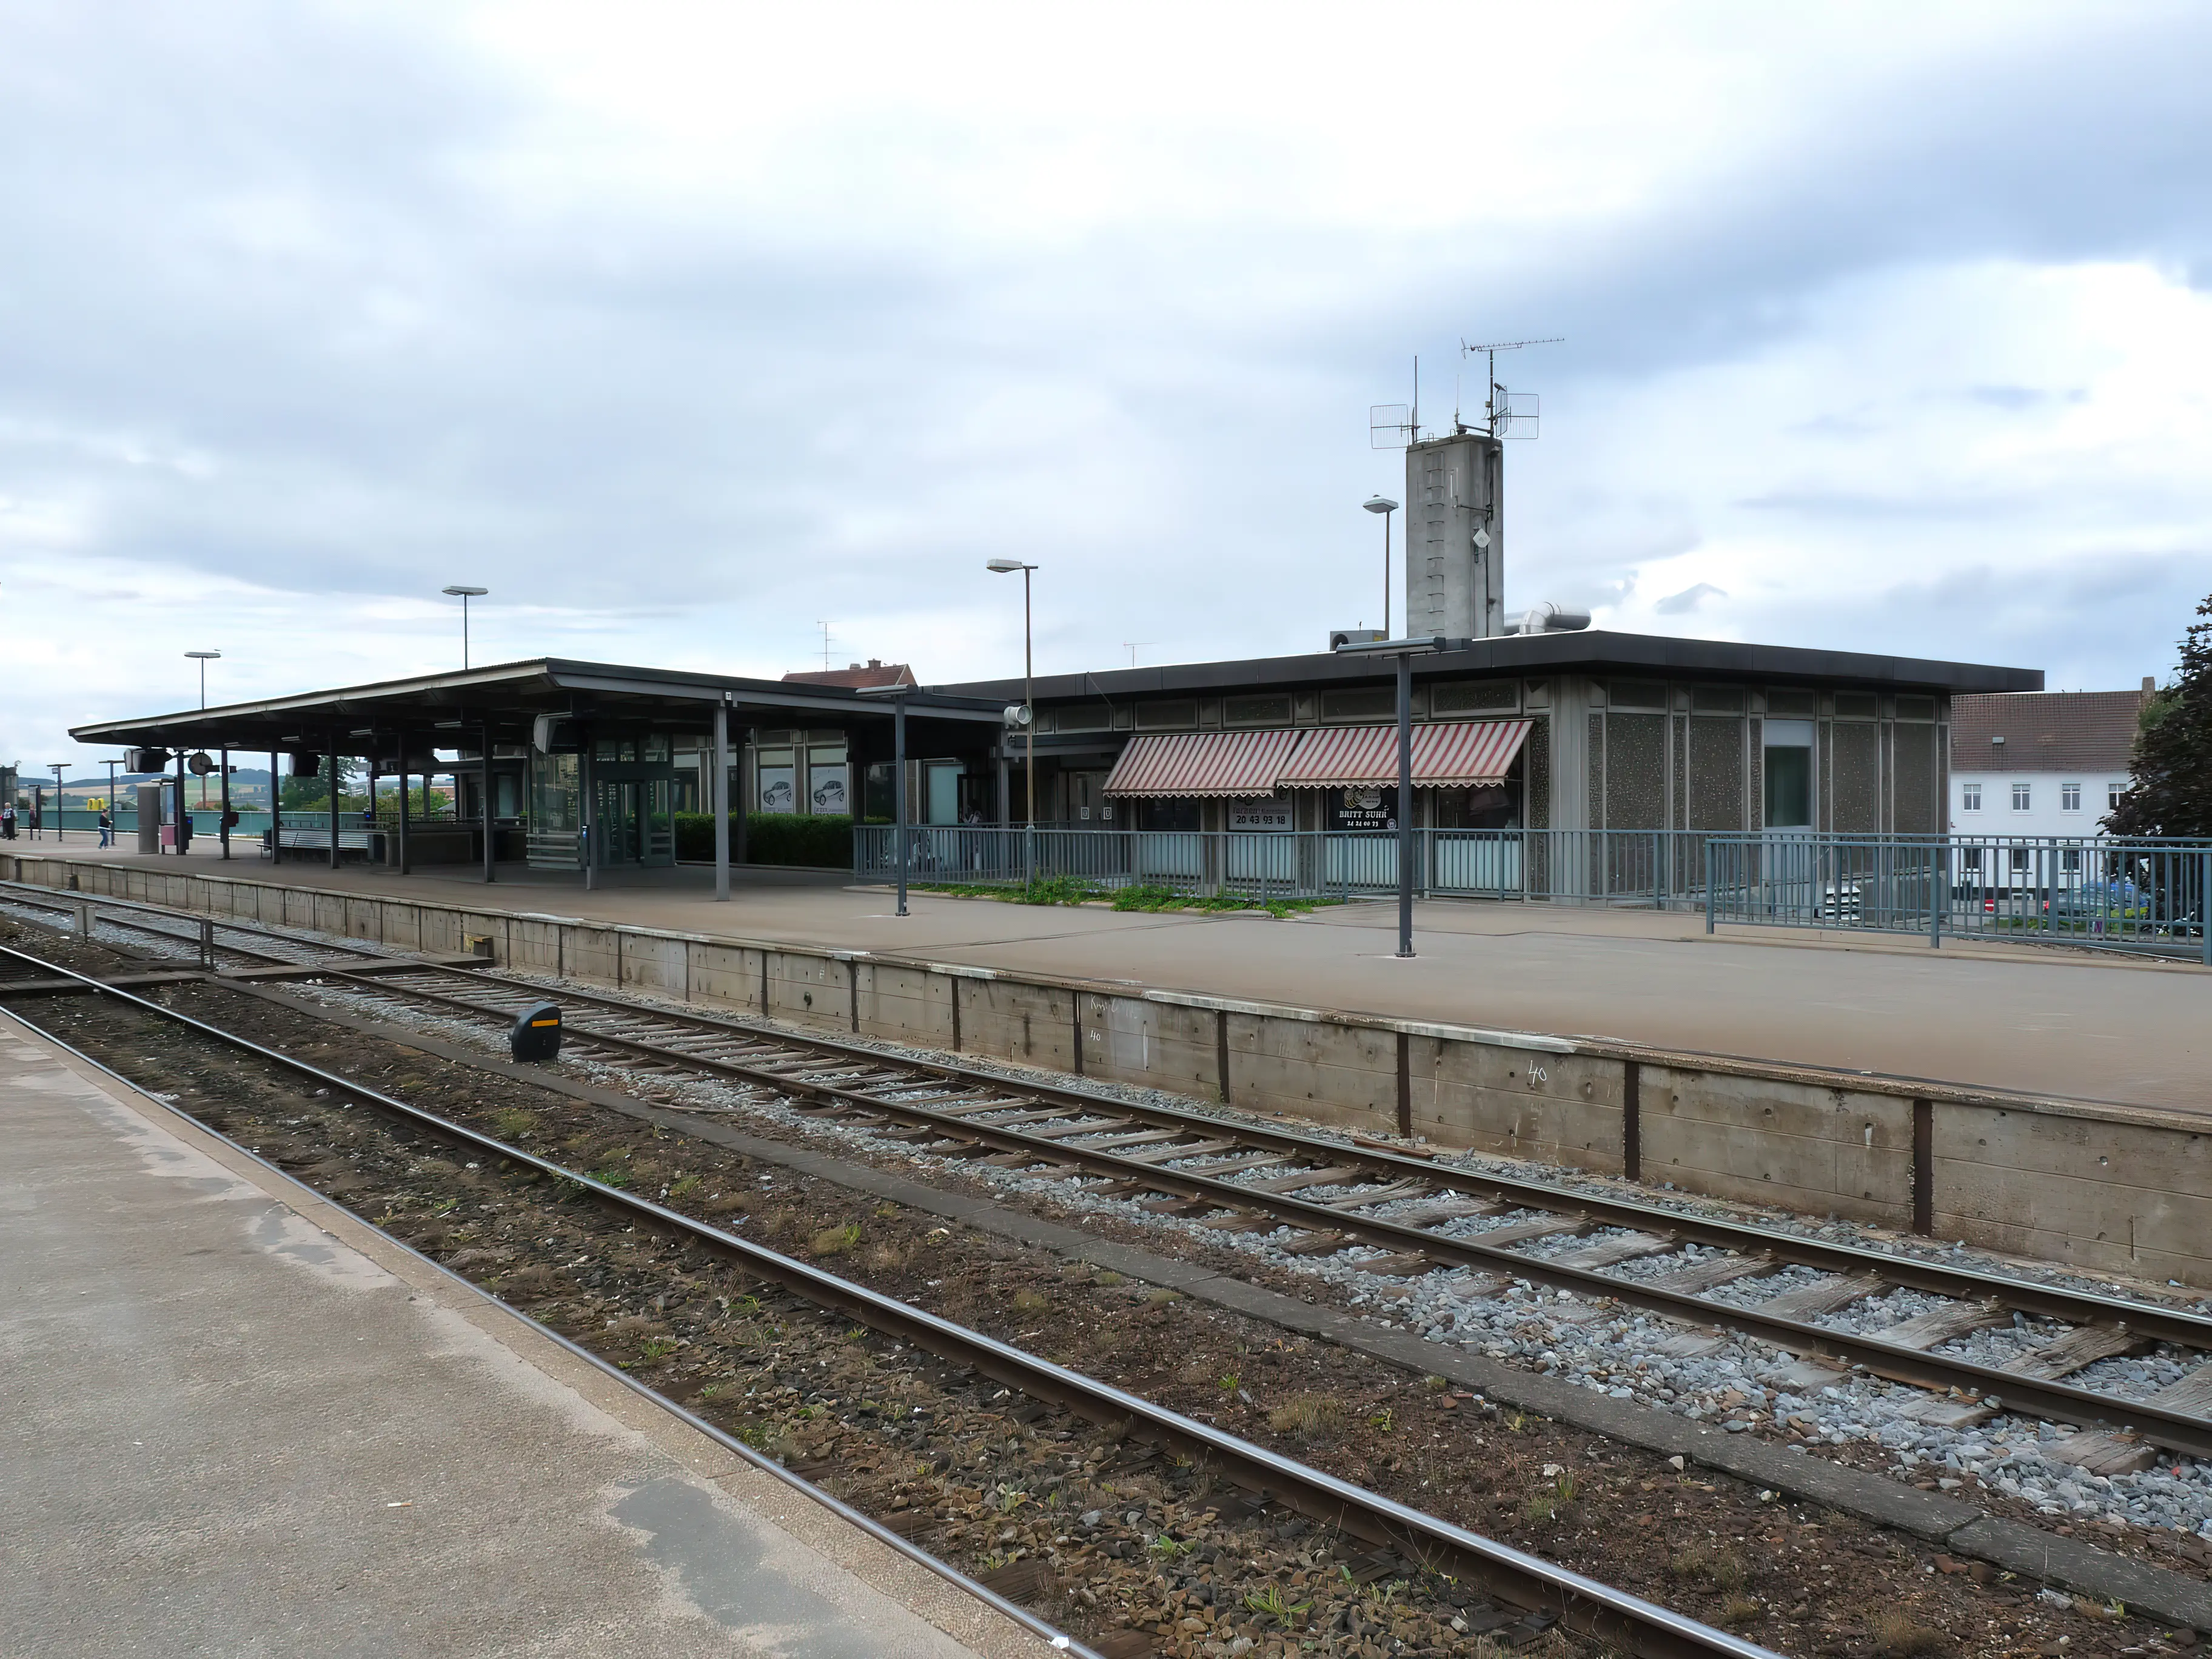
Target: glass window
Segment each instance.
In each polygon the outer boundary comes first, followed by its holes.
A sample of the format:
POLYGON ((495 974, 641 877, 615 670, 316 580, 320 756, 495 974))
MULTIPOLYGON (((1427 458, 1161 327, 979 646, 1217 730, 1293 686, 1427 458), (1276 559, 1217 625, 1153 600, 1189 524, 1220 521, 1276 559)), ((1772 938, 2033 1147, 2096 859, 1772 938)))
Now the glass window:
POLYGON ((2126 787, 2125 782, 2113 781, 2106 784, 2107 810, 2115 810, 2118 808, 2126 787))
POLYGON ((2014 872, 2025 872, 2029 868, 2030 848, 2016 846, 2009 849, 2009 862, 2011 870, 2014 872))
POLYGON ((2081 810, 2081 785, 2077 782, 2062 783, 2062 811, 2076 812, 2081 810))
POLYGON ((1968 847, 1961 849, 1962 869, 1978 872, 1982 867, 1982 848, 1978 847, 1968 847))
POLYGON ((2061 860, 2063 869, 2067 872, 2078 872, 2081 866, 2081 850, 2077 848, 2068 848, 2062 850, 2061 860))
POLYGON ((1979 811, 1982 808, 1982 786, 1978 782, 1969 782, 1962 785, 1962 809, 1968 811, 1979 811))
POLYGON ((2011 786, 2011 804, 2013 811, 2022 811, 2031 810, 2031 786, 2027 783, 2015 781, 2011 786))
POLYGON ((1769 829, 1808 829, 1812 825, 1812 729, 1810 721, 1770 720, 1765 723, 1764 762, 1764 823, 1769 829))

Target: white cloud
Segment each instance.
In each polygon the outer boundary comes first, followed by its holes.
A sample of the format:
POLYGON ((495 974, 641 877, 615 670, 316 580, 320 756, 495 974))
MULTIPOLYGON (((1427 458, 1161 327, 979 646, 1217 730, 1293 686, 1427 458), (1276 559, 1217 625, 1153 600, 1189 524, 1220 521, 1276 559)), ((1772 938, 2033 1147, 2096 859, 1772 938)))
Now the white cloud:
POLYGON ((771 673, 818 659, 816 618, 831 618, 838 657, 907 657, 937 678, 1002 671, 1019 651, 1018 604, 980 567, 1000 551, 1037 559, 1041 666, 1115 663, 1302 649, 1376 609, 1367 495, 1402 486, 1364 431, 1366 405, 1400 398, 1416 349, 1433 424, 1463 335, 1566 333, 1505 375, 1546 393, 1545 436, 1510 457, 1508 603, 1589 602, 1614 624, 2046 665, 2057 683, 2126 684, 2163 664, 2206 570, 2207 209, 2201 185, 2212 121, 2194 77, 2212 22, 2179 5, 1803 9, 1132 7, 1088 14, 1028 8, 303 7, 238 2, 185 12, 21 9, 0 60, 0 143, 42 162, 0 177, 0 615, 15 668, 0 698, 0 754, 60 758, 65 725, 185 702, 188 647, 223 648, 217 681, 240 696, 446 665, 459 643, 444 583, 479 581, 478 658, 549 652, 771 673))

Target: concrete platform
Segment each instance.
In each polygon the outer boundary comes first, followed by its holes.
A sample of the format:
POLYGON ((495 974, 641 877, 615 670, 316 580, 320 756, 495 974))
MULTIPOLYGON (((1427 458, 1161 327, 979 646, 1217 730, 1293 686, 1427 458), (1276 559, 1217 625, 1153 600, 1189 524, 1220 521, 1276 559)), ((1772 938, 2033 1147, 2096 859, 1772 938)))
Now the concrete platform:
POLYGON ((1115 913, 1101 908, 1039 908, 914 894, 908 918, 896 918, 888 891, 850 887, 833 874, 740 872, 731 903, 712 902, 710 872, 694 868, 615 873, 588 894, 574 876, 503 866, 489 888, 473 870, 433 870, 404 878, 378 871, 211 859, 204 845, 184 859, 109 854, 49 838, 8 849, 520 913, 548 914, 737 939, 890 953, 924 960, 1412 1019, 1623 1042, 2064 1098, 2198 1112, 2212 1110, 2212 973, 2185 964, 1990 942, 1948 942, 1940 951, 1902 938, 1736 928, 1708 937, 1697 915, 1445 900, 1417 907, 1418 958, 1396 961, 1394 904, 1354 904, 1285 923, 1262 918, 1115 913))
POLYGON ((338 1212, 0 1018, 0 1652, 11 1656, 634 1656, 1043 1659, 1047 1643, 571 1355, 512 1315, 338 1212))

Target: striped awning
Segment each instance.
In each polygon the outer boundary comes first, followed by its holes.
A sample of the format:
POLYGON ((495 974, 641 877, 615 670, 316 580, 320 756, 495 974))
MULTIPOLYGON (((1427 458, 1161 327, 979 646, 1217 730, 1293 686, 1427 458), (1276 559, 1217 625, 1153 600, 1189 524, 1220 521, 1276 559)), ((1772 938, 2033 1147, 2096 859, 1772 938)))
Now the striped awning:
POLYGON ((1105 783, 1104 794, 1122 797, 1252 797, 1271 795, 1302 734, 1293 729, 1144 735, 1134 737, 1123 751, 1105 783))
MULTIPOLYGON (((1412 776, 1417 787, 1473 787, 1501 783, 1531 729, 1531 721, 1512 720, 1441 721, 1415 725, 1412 730, 1412 776)), ((1310 731, 1279 780, 1282 787, 1302 788, 1393 785, 1399 778, 1395 726, 1353 726, 1310 731)))

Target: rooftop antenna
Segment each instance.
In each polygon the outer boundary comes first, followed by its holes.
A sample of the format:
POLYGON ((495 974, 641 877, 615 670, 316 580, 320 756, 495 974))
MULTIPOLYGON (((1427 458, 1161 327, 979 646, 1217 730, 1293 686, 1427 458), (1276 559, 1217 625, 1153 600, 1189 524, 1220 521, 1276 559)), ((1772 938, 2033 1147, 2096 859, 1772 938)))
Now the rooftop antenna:
POLYGON ((1412 405, 1391 404, 1370 406, 1370 448, 1376 449, 1402 448, 1419 440, 1419 357, 1413 357, 1413 400, 1412 405))
POLYGON ((1126 641, 1122 644, 1131 652, 1131 665, 1133 669, 1137 665, 1137 653, 1139 647, 1155 642, 1150 641, 1138 641, 1133 642, 1126 641))
MULTIPOLYGON (((1462 360, 1474 354, 1484 354, 1487 362, 1485 435, 1498 439, 1536 437, 1540 409, 1537 394, 1531 392, 1511 392, 1496 380, 1496 354, 1540 344, 1563 343, 1565 337, 1547 337, 1540 338, 1480 343, 1461 343, 1462 360)), ((1462 434, 1468 430, 1455 410, 1455 426, 1462 434)))
POLYGON ((823 629, 823 672, 829 672, 830 668, 830 648, 831 645, 830 623, 828 620, 817 619, 817 625, 823 629))

